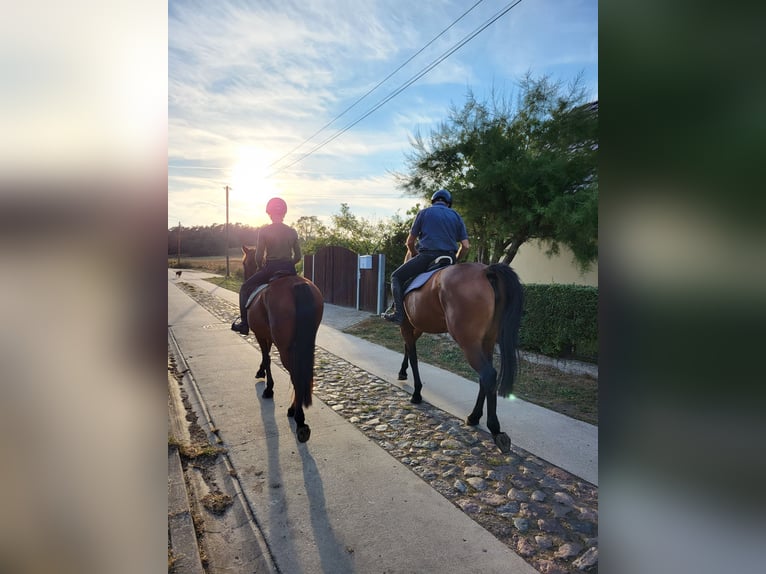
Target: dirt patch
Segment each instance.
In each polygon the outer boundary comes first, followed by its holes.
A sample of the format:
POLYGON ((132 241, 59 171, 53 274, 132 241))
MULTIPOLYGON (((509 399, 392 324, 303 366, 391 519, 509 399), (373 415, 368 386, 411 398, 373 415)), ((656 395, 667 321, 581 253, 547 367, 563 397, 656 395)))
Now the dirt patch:
MULTIPOLYGON (((198 542, 201 563, 206 569, 209 564, 205 541, 206 526, 204 514, 200 510, 200 506, 210 513, 217 516, 224 514, 233 503, 232 498, 221 491, 215 479, 212 470, 219 462, 221 456, 227 452, 225 448, 211 444, 205 431, 198 422, 198 417, 193 408, 183 382, 185 372, 179 371, 177 363, 169 348, 168 359, 168 369, 177 384, 185 412, 183 415, 187 423, 190 441, 186 443, 173 436, 168 438, 168 447, 178 450, 185 481, 187 493, 192 499, 190 512, 198 542), (192 473, 196 473, 204 481, 208 494, 200 498, 197 504, 194 500, 194 496, 198 489, 193 486, 192 473)), ((175 560, 169 549, 168 561, 169 573, 175 560)))

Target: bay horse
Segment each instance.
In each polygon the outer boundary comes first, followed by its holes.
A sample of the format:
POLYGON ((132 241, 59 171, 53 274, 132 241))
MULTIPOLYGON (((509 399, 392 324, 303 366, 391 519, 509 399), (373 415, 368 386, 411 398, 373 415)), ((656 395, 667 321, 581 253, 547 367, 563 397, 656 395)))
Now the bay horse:
MULTIPOLYGON (((276 345, 282 363, 289 373, 294 392, 294 400, 287 414, 295 418, 297 439, 304 443, 310 438, 310 428, 305 422, 304 407, 308 408, 312 404, 315 346, 316 334, 323 315, 324 305, 322 293, 311 281, 298 275, 283 275, 271 278, 266 289, 259 290, 247 310, 248 323, 261 349, 262 359, 256 378, 266 378, 266 387, 262 394, 263 398, 273 398, 274 381, 272 377, 270 353, 272 343, 276 345)), ((242 245, 244 277, 245 281, 256 272, 255 250, 242 245)))
POLYGON ((406 380, 408 360, 412 368, 415 388, 410 401, 418 405, 422 400, 421 391, 422 387, 415 343, 422 333, 449 333, 462 350, 467 361, 479 376, 479 392, 473 411, 467 416, 466 425, 477 426, 482 415, 485 398, 487 405, 487 425, 498 448, 504 453, 510 452, 511 442, 506 433, 501 432, 496 412, 497 396, 507 397, 511 394, 518 369, 518 336, 522 312, 523 292, 518 276, 508 265, 500 264, 461 263, 446 266, 436 271, 423 286, 406 294, 404 298, 404 319, 400 327, 405 346, 405 356, 398 375, 398 380, 406 380), (500 347, 500 376, 493 366, 493 353, 497 343, 500 347))

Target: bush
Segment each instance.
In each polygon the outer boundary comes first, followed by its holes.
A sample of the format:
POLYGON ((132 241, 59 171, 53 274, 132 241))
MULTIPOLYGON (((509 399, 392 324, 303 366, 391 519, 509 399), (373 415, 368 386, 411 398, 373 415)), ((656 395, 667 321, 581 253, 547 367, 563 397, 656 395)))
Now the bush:
POLYGON ((520 346, 524 349, 555 357, 566 358, 576 358, 596 362, 598 358, 598 288, 577 285, 543 284, 524 285, 525 302, 520 332, 520 346))

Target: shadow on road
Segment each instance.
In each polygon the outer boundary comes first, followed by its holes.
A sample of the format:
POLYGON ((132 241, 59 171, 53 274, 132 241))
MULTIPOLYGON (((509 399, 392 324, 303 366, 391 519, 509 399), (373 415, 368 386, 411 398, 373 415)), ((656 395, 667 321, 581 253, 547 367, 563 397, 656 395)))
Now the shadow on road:
MULTIPOLYGON (((286 496, 280 490, 284 488, 279 453, 279 428, 275 416, 286 416, 285 412, 276 414, 275 399, 265 399, 261 396, 265 386, 265 380, 257 382, 255 386, 256 399, 260 406, 261 417, 265 429, 270 429, 265 434, 267 454, 267 473, 265 489, 269 497, 269 517, 267 523, 272 534, 269 544, 278 564, 284 561, 279 559, 280 556, 296 556, 298 551, 293 541, 293 537, 289 532, 288 514, 286 496), (289 533, 280 536, 279 531, 289 533)), ((290 564, 290 571, 299 574, 303 573, 297 560, 290 564)))
POLYGON ((353 572, 354 568, 347 549, 339 542, 331 525, 328 520, 328 516, 322 479, 314 459, 309 450, 309 443, 297 444, 303 464, 304 483, 309 500, 310 518, 315 540, 318 547, 323 572, 353 572))

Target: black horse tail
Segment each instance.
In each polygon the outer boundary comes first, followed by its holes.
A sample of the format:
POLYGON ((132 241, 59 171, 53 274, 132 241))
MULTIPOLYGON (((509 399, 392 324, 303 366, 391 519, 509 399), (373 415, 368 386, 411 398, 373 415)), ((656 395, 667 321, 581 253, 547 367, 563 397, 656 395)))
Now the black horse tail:
POLYGON ((309 407, 312 403, 315 345, 316 334, 317 330, 314 298, 309 285, 305 283, 300 283, 294 286, 295 312, 295 328, 292 347, 291 358, 292 367, 291 372, 296 404, 309 407))
POLYGON ((500 314, 500 327, 498 337, 501 358, 498 379, 498 394, 503 397, 508 397, 512 392, 519 365, 518 352, 519 332, 523 307, 523 288, 517 275, 512 268, 504 264, 492 264, 487 271, 487 276, 495 291, 495 298, 498 305, 496 313, 500 314))

